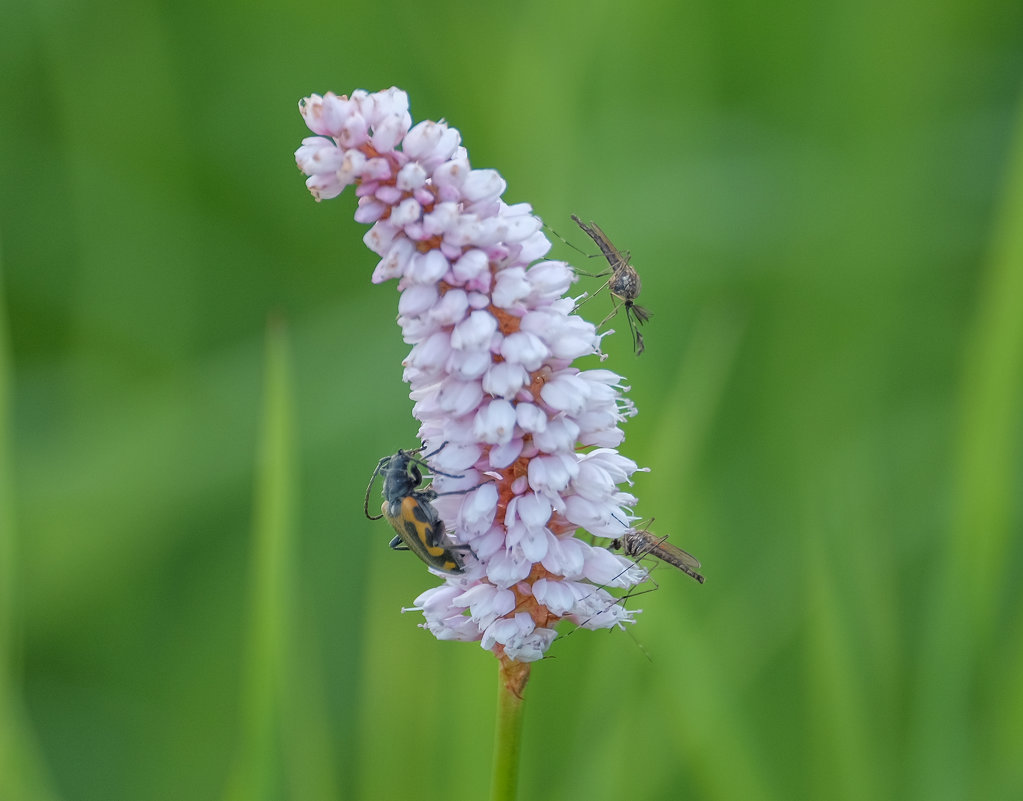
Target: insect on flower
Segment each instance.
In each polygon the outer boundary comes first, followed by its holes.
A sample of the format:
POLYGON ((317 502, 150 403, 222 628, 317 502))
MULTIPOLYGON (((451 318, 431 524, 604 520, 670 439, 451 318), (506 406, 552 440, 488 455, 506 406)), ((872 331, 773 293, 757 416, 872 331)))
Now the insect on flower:
MULTIPOLYGON (((448 443, 444 443, 425 457, 418 456, 426 446, 410 450, 399 449, 397 453, 380 459, 367 487, 364 506, 366 516, 373 520, 385 517, 398 534, 389 542, 392 549, 412 551, 429 566, 445 574, 456 575, 464 572, 464 561, 459 551, 468 548, 453 543, 446 533, 444 524, 431 502, 440 494, 430 487, 422 488, 423 476, 420 466, 429 469, 424 460, 440 451, 448 443), (383 475, 382 515, 370 515, 368 506, 370 493, 378 475, 383 475)), ((460 478, 434 469, 431 472, 455 478, 460 478)))
MULTIPOLYGON (((588 235, 593 239, 610 265, 610 270, 594 275, 593 277, 611 276, 597 291, 607 286, 614 302, 615 298, 619 299, 624 307, 636 354, 641 354, 645 348, 642 334, 638 331, 638 326, 648 321, 651 314, 647 309, 634 303, 641 291, 641 282, 639 274, 630 262, 630 252, 618 250, 599 226, 592 222, 585 224, 573 213, 570 218, 588 235)), ((597 327, 600 328, 617 314, 621 307, 616 302, 613 309, 597 327)))
POLYGON ((698 571, 702 564, 689 553, 667 542, 667 537, 657 536, 645 528, 640 529, 632 528, 625 534, 611 542, 610 548, 616 550, 621 549, 628 556, 637 560, 647 555, 651 555, 679 569, 700 583, 704 584, 705 578, 698 571))
MULTIPOLYGON (((631 528, 623 535, 612 540, 608 546, 609 550, 619 550, 638 563, 644 556, 651 555, 681 570, 702 585, 705 581, 704 576, 698 572, 702 564, 696 558, 687 552, 666 542, 667 537, 654 534, 648 530, 652 519, 642 528, 631 528)), ((649 571, 645 571, 647 579, 655 586, 640 590, 635 587, 626 594, 614 599, 611 603, 621 605, 633 598, 660 588, 649 571)), ((610 609, 610 604, 594 612, 591 618, 598 617, 610 609)), ((584 619, 582 626, 589 621, 584 619)), ((623 573, 613 579, 617 580, 623 573)))

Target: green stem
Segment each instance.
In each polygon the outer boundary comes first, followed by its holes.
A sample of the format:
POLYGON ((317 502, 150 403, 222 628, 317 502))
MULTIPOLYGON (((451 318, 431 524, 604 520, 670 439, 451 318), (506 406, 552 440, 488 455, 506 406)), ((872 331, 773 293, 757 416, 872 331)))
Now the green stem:
POLYGON ((523 700, 521 694, 529 675, 529 665, 502 659, 500 665, 492 789, 491 801, 514 801, 516 795, 521 741, 523 700))

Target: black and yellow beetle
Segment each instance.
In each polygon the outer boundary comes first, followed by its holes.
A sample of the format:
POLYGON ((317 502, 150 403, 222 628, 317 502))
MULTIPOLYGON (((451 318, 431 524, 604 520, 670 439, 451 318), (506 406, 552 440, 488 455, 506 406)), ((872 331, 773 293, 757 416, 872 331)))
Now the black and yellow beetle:
MULTIPOLYGON (((464 560, 459 552, 468 548, 453 543, 446 533, 444 524, 431 502, 439 495, 430 487, 422 488, 423 477, 420 465, 427 467, 424 459, 435 454, 445 446, 444 442, 440 447, 424 457, 419 456, 426 446, 410 450, 399 449, 397 453, 383 458, 378 462, 366 491, 364 509, 367 517, 374 520, 385 517, 398 534, 390 542, 391 549, 412 551, 429 566, 442 573, 457 575, 465 572, 464 560), (370 515, 368 505, 373 484, 377 476, 383 474, 383 481, 381 515, 370 515)), ((432 472, 455 478, 459 478, 434 469, 432 472)))

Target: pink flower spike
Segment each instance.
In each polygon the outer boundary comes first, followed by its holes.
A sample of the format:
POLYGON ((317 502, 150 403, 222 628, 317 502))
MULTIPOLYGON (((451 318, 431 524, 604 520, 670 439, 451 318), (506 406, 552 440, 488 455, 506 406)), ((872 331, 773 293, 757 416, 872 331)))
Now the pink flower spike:
POLYGON ((434 473, 432 506, 465 564, 416 598, 410 610, 423 614, 423 627, 441 640, 478 642, 506 664, 542 659, 556 637, 555 625, 564 618, 588 629, 621 627, 635 617, 608 589, 625 590, 646 580, 646 572, 630 560, 574 536, 578 528, 611 540, 631 531, 635 498, 629 490, 639 466, 616 450, 625 437, 620 425, 635 413, 622 377, 607 369, 585 369, 573 363, 582 356, 602 356, 596 326, 574 313, 575 302, 567 296, 577 276, 567 263, 545 259, 552 247, 529 203, 505 203, 506 180, 494 169, 473 169, 459 131, 444 122, 422 121, 413 126, 406 93, 394 87, 383 92, 313 95, 300 102, 301 115, 314 135, 304 138, 294 156, 316 200, 332 199, 353 184, 358 203, 355 219, 372 226, 363 241, 378 257, 371 281, 398 281, 398 324, 410 351, 402 363, 421 438, 434 473))

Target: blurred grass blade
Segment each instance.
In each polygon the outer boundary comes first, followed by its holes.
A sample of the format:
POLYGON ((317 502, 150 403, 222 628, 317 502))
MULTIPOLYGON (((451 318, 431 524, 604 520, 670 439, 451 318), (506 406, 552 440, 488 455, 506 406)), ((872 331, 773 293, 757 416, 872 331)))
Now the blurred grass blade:
POLYGON ((283 775, 278 738, 281 721, 281 694, 286 653, 288 624, 293 617, 292 585, 293 493, 292 457, 293 439, 287 342, 284 325, 272 320, 268 328, 264 404, 256 469, 253 544, 251 564, 248 638, 242 666, 239 743, 225 798, 229 801, 256 801, 280 797, 283 775))
POLYGON ((967 359, 959 460, 959 501, 955 510, 953 554, 961 557, 973 579, 970 584, 972 623, 978 633, 974 668, 981 674, 988 669, 982 719, 993 722, 979 731, 979 752, 971 795, 978 798, 1023 798, 1023 770, 1019 756, 1023 717, 1023 610, 1019 590, 1012 591, 1020 575, 1011 570, 1010 550, 1020 551, 1013 535, 1018 532, 1018 500, 1023 457, 1019 447, 1023 407, 1023 97, 1018 104, 1008 184, 993 242, 991 263, 978 314, 977 325, 967 359), (1015 608, 1005 608, 1005 602, 1013 597, 1015 608))
POLYGON ((956 500, 950 570, 957 575, 965 565, 974 580, 968 583, 972 624, 978 627, 982 636, 990 636, 1009 563, 1006 557, 1012 528, 1010 523, 1022 464, 1018 445, 1023 415, 1023 102, 1019 109, 1005 193, 993 237, 991 253, 976 312, 972 335, 967 344, 962 393, 958 449, 956 500))
MULTIPOLYGON (((978 763, 984 732, 976 730, 976 722, 986 717, 977 713, 974 691, 988 661, 998 659, 989 649, 998 641, 998 607, 1005 599, 1012 513, 1018 496, 1020 468, 1019 438, 1023 384, 1023 109, 1019 107, 1010 154, 1004 197, 992 239, 990 262, 982 282, 971 333, 966 344, 954 473, 951 533, 934 580, 921 658, 913 745, 915 797, 932 799, 978 797, 969 791, 971 782, 992 780, 970 771, 978 763)), ((1015 666, 1016 681, 1023 675, 1023 666, 1015 666)))
POLYGON ((15 526, 13 474, 13 416, 12 412, 13 378, 2 259, 0 255, 0 800, 9 798, 21 801, 45 801, 56 797, 28 717, 25 713, 20 695, 21 675, 19 654, 20 632, 18 609, 18 567, 19 551, 15 526))
POLYGON ((272 319, 268 328, 263 410, 256 475, 256 488, 250 592, 248 644, 243 667, 239 748, 225 797, 231 801, 285 797, 302 798, 337 798, 329 729, 325 714, 328 705, 313 643, 299 611, 303 601, 294 585, 294 551, 295 529, 294 494, 297 483, 294 456, 295 442, 288 343, 284 323, 272 319))
POLYGON ((661 419, 657 423, 656 430, 666 432, 652 453, 654 463, 673 464, 673 471, 652 475, 653 487, 650 493, 670 498, 681 488, 690 493, 694 466, 702 455, 705 440, 719 411, 725 388, 731 376, 746 323, 735 310, 723 307, 712 307, 701 314, 695 322, 689 342, 679 362, 674 383, 666 397, 661 419))
POLYGON ((870 731, 875 716, 872 711, 871 696, 857 652, 858 644, 847 613, 843 610, 837 566, 825 551, 824 521, 812 521, 805 526, 807 646, 809 745, 806 762, 812 794, 833 799, 882 798, 885 784, 884 763, 879 757, 880 745, 870 731))
MULTIPOLYGON (((706 797, 756 799, 773 798, 778 780, 764 756, 764 750, 749 719, 727 689, 735 680, 715 644, 711 628, 686 620, 685 682, 671 682, 665 694, 673 709, 671 735, 678 747, 682 760, 706 766, 706 797)), ((709 308, 696 321, 655 428, 663 433, 652 453, 653 464, 670 464, 673 469, 654 471, 647 480, 651 497, 673 498, 684 515, 663 522, 680 527, 659 529, 683 547, 699 548, 697 539, 686 536, 699 504, 692 474, 705 454, 705 442, 718 414, 743 338, 745 319, 733 309, 722 306, 709 308)), ((681 609, 675 612, 681 618, 689 613, 681 609)), ((750 653, 744 663, 748 665, 755 657, 750 653)), ((706 564, 709 573, 713 573, 713 564, 706 564)))
POLYGON ((291 638, 286 661, 286 688, 283 698, 283 716, 284 757, 287 776, 288 797, 298 799, 314 798, 331 799, 340 797, 335 766, 336 758, 328 717, 330 707, 325 689, 322 673, 319 669, 319 650, 314 648, 309 627, 302 624, 312 616, 300 614, 294 619, 296 635, 291 638))

